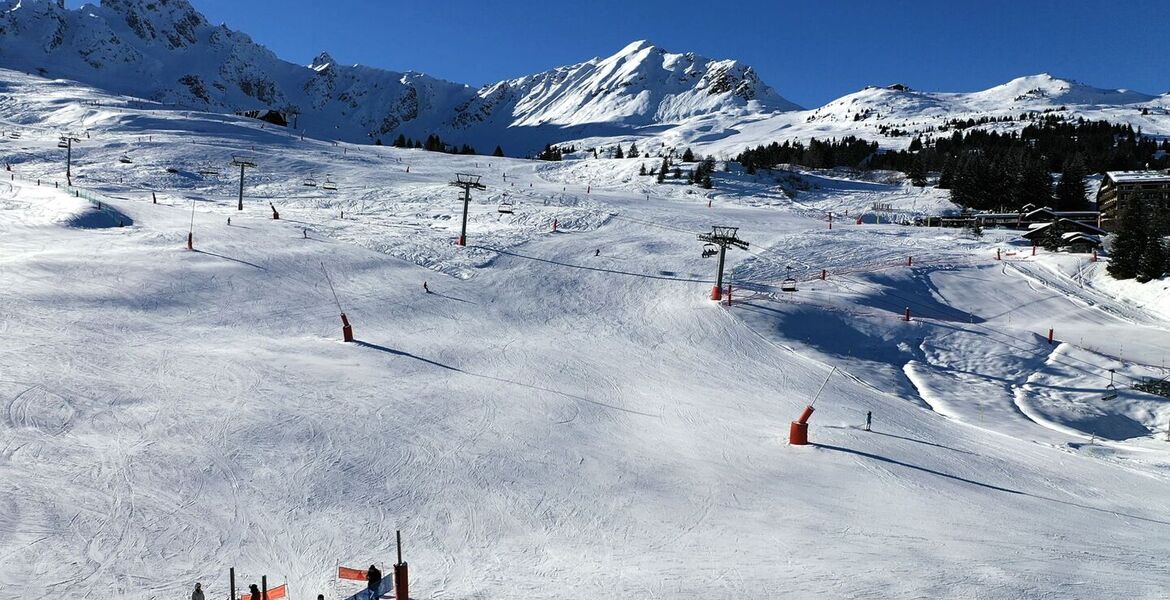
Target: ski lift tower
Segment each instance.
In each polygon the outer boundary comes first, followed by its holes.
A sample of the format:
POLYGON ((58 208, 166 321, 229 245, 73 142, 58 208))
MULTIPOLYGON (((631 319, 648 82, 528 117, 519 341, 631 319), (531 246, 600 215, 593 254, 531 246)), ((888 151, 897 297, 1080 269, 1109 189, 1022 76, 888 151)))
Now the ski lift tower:
POLYGON ((243 211, 243 198, 244 182, 245 168, 255 168, 258 164, 248 157, 234 156, 231 165, 240 167, 240 177, 238 203, 237 210, 243 211))
POLYGON ((713 226, 713 232, 698 234, 699 241, 718 246, 718 262, 717 281, 711 292, 711 300, 721 300, 723 275, 725 262, 725 254, 728 247, 735 247, 745 250, 749 247, 749 243, 737 237, 738 227, 713 226))
POLYGON ((81 143, 81 140, 72 134, 68 134, 60 136, 58 146, 67 150, 66 161, 66 171, 67 181, 71 186, 71 152, 73 142, 81 143))
POLYGON ((460 188, 464 191, 463 200, 463 211, 461 231, 458 241, 458 245, 462 246, 466 246, 466 230, 471 189, 483 190, 487 187, 479 182, 480 176, 476 175, 457 173, 455 181, 449 182, 451 186, 460 188))

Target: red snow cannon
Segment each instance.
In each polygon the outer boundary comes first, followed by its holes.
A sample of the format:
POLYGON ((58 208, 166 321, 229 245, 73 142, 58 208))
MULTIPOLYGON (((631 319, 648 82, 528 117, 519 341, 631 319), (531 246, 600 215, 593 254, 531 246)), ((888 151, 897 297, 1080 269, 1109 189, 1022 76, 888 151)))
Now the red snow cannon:
POLYGON ((808 420, 814 411, 813 406, 806 406, 803 412, 798 420, 791 423, 790 434, 790 445, 808 445, 808 420))

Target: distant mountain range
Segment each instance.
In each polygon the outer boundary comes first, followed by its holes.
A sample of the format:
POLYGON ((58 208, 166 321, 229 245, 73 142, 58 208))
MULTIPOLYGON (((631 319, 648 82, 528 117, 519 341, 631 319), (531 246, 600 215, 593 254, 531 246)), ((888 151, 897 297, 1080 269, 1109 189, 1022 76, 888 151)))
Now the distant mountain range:
POLYGON ((713 60, 690 53, 675 54, 643 41, 633 43, 611 56, 476 88, 413 72, 401 73, 359 65, 345 66, 323 52, 308 66, 284 61, 245 34, 211 23, 185 0, 101 0, 100 5, 67 10, 60 0, 1 0, 0 5, 0 67, 82 82, 112 92, 218 113, 270 108, 296 115, 297 126, 315 136, 361 142, 438 134, 447 142, 472 144, 485 153, 501 143, 510 155, 530 154, 546 144, 575 140, 603 143, 635 138, 668 145, 693 144, 734 151, 742 146, 779 139, 855 134, 864 137, 887 137, 890 129, 927 131, 945 119, 1062 109, 1114 119, 1137 115, 1149 120, 1144 131, 1170 130, 1170 96, 1154 96, 1126 90, 1104 90, 1046 75, 1024 77, 979 93, 923 93, 902 85, 867 88, 806 112, 762 82, 753 68, 733 60, 713 60))

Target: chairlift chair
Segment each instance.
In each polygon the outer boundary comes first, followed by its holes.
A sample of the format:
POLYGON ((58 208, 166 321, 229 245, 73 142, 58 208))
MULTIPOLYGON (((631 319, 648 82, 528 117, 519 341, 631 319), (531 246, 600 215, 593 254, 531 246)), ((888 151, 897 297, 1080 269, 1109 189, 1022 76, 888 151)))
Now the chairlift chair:
POLYGON ((15 131, 11 132, 10 137, 14 139, 20 139, 22 134, 18 131, 15 131))
POLYGON ((335 191, 339 188, 336 182, 332 180, 332 178, 327 176, 326 180, 321 184, 321 188, 325 190, 335 191))
MULTIPOLYGON (((66 149, 70 146, 63 140, 58 142, 57 147, 62 149, 66 149)), ((15 133, 14 136, 15 138, 15 133)))
POLYGON ((119 162, 125 164, 130 164, 133 162, 129 156, 128 155, 124 155, 120 157, 119 162))
POLYGON ((318 186, 318 182, 314 179, 311 177, 309 178, 308 178, 304 181, 303 185, 307 187, 316 187, 318 186))
POLYGON ((797 283, 796 279, 791 276, 791 267, 787 267, 787 277, 782 281, 781 286, 781 290, 785 292, 793 292, 797 291, 797 283))
POLYGON ((502 214, 514 214, 514 205, 512 201, 506 197, 503 198, 498 206, 498 212, 502 214))
POLYGON ((209 162, 201 165, 198 170, 198 173, 202 175, 217 175, 220 173, 219 169, 215 167, 209 162))
POLYGON ((702 252, 702 258, 708 258, 714 256, 718 254, 718 246, 712 243, 708 243, 704 245, 702 252))

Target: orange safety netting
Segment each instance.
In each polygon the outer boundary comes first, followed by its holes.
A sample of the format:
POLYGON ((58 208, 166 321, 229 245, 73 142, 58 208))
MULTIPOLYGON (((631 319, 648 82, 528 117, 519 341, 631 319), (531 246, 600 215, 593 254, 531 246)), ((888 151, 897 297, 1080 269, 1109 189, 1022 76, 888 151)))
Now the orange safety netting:
POLYGON ((363 581, 367 580, 368 573, 366 569, 355 569, 347 567, 343 567, 339 566, 338 571, 338 578, 343 579, 363 581))
MULTIPOLYGON (((282 585, 267 590, 267 600, 279 600, 287 597, 287 584, 282 584, 282 585)), ((250 600, 250 594, 243 594, 239 600, 250 600)))

